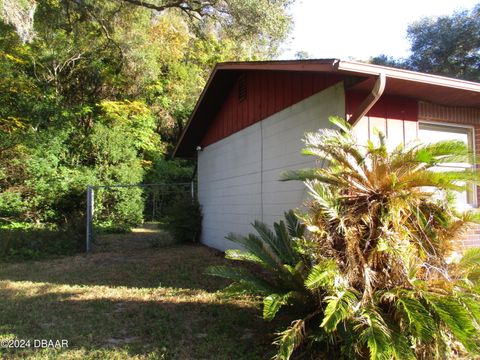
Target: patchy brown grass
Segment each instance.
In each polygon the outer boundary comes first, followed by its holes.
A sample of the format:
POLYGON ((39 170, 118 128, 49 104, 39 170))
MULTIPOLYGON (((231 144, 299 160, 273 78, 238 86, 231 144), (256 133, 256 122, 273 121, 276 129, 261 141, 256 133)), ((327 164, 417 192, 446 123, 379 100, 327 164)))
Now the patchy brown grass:
POLYGON ((11 339, 31 340, 31 347, 23 349, 0 349, 2 358, 15 359, 262 359, 271 357, 274 325, 265 323, 260 317, 257 300, 249 298, 224 299, 217 291, 227 284, 223 281, 202 274, 207 266, 226 262, 220 253, 199 245, 171 245, 163 247, 148 237, 137 236, 133 234, 105 239, 95 253, 45 261, 0 265, 0 340, 11 339), (35 349, 32 344, 34 339, 68 340, 69 348, 55 349, 35 349))

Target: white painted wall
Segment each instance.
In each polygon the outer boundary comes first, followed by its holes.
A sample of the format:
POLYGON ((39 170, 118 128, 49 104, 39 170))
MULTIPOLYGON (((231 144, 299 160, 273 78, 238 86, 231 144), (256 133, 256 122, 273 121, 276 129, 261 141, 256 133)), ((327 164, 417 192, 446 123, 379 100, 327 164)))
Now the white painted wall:
POLYGON ((314 159, 299 154, 304 145, 301 140, 306 132, 312 131, 331 126, 327 118, 332 115, 345 116, 345 99, 343 83, 339 83, 232 135, 204 148, 198 155, 198 194, 204 217, 201 240, 206 245, 222 250, 232 248, 236 245, 226 240, 225 236, 229 233, 247 234, 252 231, 251 223, 257 219, 271 225, 275 221, 283 217, 284 211, 300 206, 306 195, 305 186, 300 182, 279 182, 280 175, 287 170, 314 166, 314 159))

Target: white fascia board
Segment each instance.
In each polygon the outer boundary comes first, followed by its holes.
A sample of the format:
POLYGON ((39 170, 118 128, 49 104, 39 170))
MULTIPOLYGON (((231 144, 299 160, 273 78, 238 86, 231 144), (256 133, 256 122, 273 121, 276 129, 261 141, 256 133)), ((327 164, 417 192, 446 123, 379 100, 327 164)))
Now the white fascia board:
POLYGON ((440 86, 476 92, 480 92, 480 83, 450 78, 436 75, 421 73, 413 71, 401 69, 394 69, 390 67, 369 64, 347 61, 340 61, 336 64, 337 70, 342 71, 351 72, 368 75, 374 75, 378 76, 382 73, 386 75, 387 78, 391 78, 414 82, 418 82, 440 86))

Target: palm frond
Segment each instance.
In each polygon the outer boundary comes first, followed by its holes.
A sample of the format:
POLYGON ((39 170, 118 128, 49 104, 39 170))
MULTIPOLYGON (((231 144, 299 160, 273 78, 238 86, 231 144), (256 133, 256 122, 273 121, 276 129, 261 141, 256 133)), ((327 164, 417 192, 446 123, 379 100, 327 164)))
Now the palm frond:
POLYGON ((255 263, 261 265, 263 265, 263 260, 259 257, 253 253, 251 252, 235 249, 230 249, 225 251, 225 258, 227 259, 239 261, 243 261, 255 263))
POLYGON ((394 351, 391 338, 391 331, 378 311, 377 311, 372 308, 366 308, 362 313, 360 319, 360 324, 355 327, 356 331, 360 331, 358 338, 360 343, 366 345, 369 351, 369 358, 372 360, 386 360, 391 358, 394 351))
POLYGON ((472 318, 464 306, 452 297, 444 297, 437 295, 425 295, 424 298, 429 304, 445 325, 452 333, 458 341, 462 343, 468 351, 475 352, 479 351, 479 346, 478 333, 473 323, 472 318))
POLYGON ((397 360, 416 360, 417 358, 414 353, 411 346, 410 342, 406 334, 401 331, 398 326, 392 326, 392 324, 389 324, 389 328, 391 331, 392 355, 397 360))
POLYGON ((297 320, 292 322, 291 326, 284 331, 278 334, 280 336, 276 339, 275 344, 279 346, 278 351, 274 359, 279 360, 289 360, 294 351, 302 344, 306 336, 305 331, 305 323, 303 319, 301 320, 297 320))
POLYGON ((334 186, 340 186, 341 182, 334 178, 325 175, 321 173, 317 170, 305 169, 299 169, 297 170, 290 170, 286 171, 281 174, 280 181, 290 181, 294 180, 301 181, 312 180, 314 179, 327 184, 334 186))
POLYGON ((239 268, 234 268, 226 266, 211 266, 207 268, 205 273, 209 275, 214 276, 220 277, 232 280, 236 282, 240 282, 246 285, 250 286, 250 289, 256 289, 256 293, 265 294, 276 293, 282 290, 272 284, 260 278, 247 270, 239 268))
POLYGON ((277 222, 279 223, 274 223, 274 227, 278 252, 279 256, 285 264, 296 264, 299 260, 298 254, 295 253, 293 245, 293 240, 286 225, 283 221, 277 222))
POLYGON ((330 116, 328 119, 330 123, 331 123, 339 128, 345 132, 343 133, 351 134, 352 126, 349 122, 342 118, 337 116, 330 116))
POLYGON ((402 312, 406 317, 410 331, 412 334, 422 340, 427 342, 432 340, 438 330, 435 321, 432 317, 427 309, 420 301, 414 298, 403 295, 404 296, 399 296, 395 304, 398 310, 402 312))
POLYGON ((268 321, 273 320, 277 313, 283 305, 287 304, 289 299, 293 296, 292 292, 284 294, 271 294, 264 298, 263 303, 263 318, 268 321))
POLYGON ((342 321, 346 319, 352 314, 353 310, 357 304, 358 300, 356 294, 350 291, 346 290, 345 291, 341 291, 336 294, 332 296, 326 297, 327 306, 326 306, 322 322, 320 326, 325 329, 326 332, 330 332, 336 330, 338 324, 342 321))
POLYGON ((421 144, 416 150, 416 161, 426 163, 432 166, 434 166, 440 163, 449 163, 468 162, 472 163, 473 155, 464 142, 460 140, 444 140, 433 143, 421 144))
POLYGON ((474 267, 480 266, 480 248, 476 247, 478 248, 471 248, 467 249, 463 252, 462 257, 459 262, 459 266, 463 268, 468 269, 474 267))
POLYGON ((267 244, 265 244, 261 238, 253 234, 249 234, 248 236, 243 236, 234 234, 230 234, 225 238, 231 241, 241 245, 245 250, 253 254, 258 258, 261 259, 261 265, 266 268, 271 269, 275 269, 281 265, 281 261, 276 255, 273 249, 267 244))
POLYGON ((284 215, 286 222, 289 234, 292 238, 302 238, 304 235, 306 227, 298 218, 293 210, 284 213, 284 215))
POLYGON ((459 296, 459 300, 465 307, 469 313, 471 317, 475 320, 475 327, 480 330, 480 295, 476 294, 463 294, 459 296))
POLYGON ((479 248, 471 248, 466 250, 463 256, 460 260, 457 269, 463 277, 467 285, 468 282, 468 287, 475 289, 477 293, 480 293, 480 275, 479 248))
MULTIPOLYGON (((293 255, 291 253, 291 246, 284 242, 289 241, 281 237, 284 235, 288 238, 288 234, 284 222, 282 227, 284 231, 280 230, 280 236, 278 236, 264 223, 259 221, 255 221, 252 225, 256 231, 259 235, 264 248, 268 249, 272 256, 275 258, 277 265, 281 265, 287 263, 294 263, 293 255)), ((276 228, 280 225, 275 222, 274 227, 276 228)))
POLYGON ((431 187, 434 189, 457 191, 462 191, 466 190, 466 184, 461 185, 456 181, 469 180, 466 178, 470 177, 469 172, 463 171, 450 171, 440 172, 423 170, 425 171, 421 171, 411 172, 399 178, 399 188, 412 190, 420 188, 431 187))
POLYGON ((335 278, 339 273, 337 265, 333 259, 326 259, 313 267, 306 280, 305 285, 308 289, 313 290, 317 289, 321 287, 330 287, 335 283, 335 278))

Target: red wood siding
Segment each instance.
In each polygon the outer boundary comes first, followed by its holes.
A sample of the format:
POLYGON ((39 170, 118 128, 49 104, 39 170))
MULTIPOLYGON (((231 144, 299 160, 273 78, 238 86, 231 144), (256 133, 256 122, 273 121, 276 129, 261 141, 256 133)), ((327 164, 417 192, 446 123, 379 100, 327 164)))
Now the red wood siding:
POLYGON ((213 121, 202 141, 202 146, 207 146, 268 117, 340 81, 340 77, 336 75, 292 72, 271 72, 252 71, 244 73, 247 89, 246 99, 240 102, 239 95, 238 80, 231 90, 226 101, 215 116, 213 121))
MULTIPOLYGON (((418 104, 417 100, 402 97, 385 95, 381 97, 371 110, 355 125, 355 132, 360 143, 372 138, 374 127, 383 132, 392 144, 407 143, 417 138, 418 104)), ((367 96, 367 93, 351 92, 346 92, 346 106, 347 118, 353 114, 367 96)))
MULTIPOLYGON (((418 102, 414 99, 396 96, 383 95, 379 100, 367 114, 366 116, 376 117, 390 119, 395 119, 413 121, 417 121, 418 115, 418 102)), ((348 91, 346 94, 347 110, 347 114, 351 115, 358 107, 368 94, 364 93, 348 91)))

